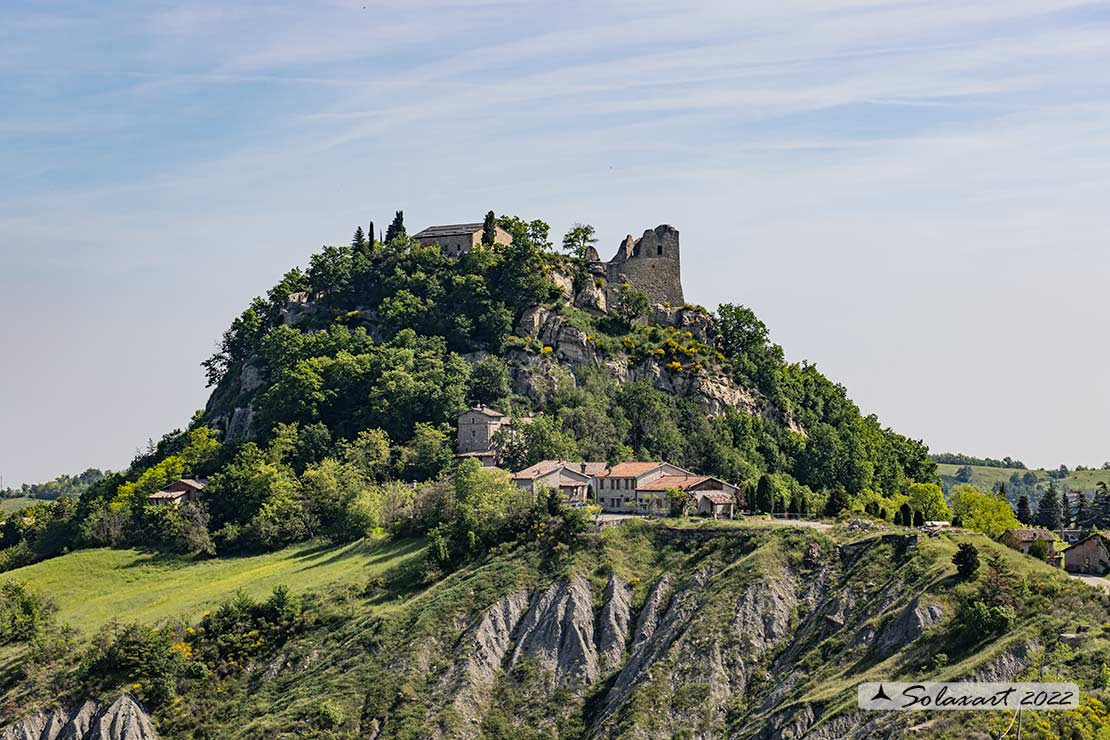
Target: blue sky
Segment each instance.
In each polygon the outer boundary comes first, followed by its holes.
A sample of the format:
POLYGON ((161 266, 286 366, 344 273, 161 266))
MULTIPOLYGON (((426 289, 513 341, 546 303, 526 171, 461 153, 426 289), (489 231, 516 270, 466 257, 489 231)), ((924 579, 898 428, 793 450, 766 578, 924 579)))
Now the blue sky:
POLYGON ((559 234, 576 220, 594 224, 609 254, 624 236, 667 221, 682 231, 687 296, 712 307, 725 300, 753 306, 791 359, 814 361, 869 412, 936 449, 1021 458, 1032 464, 1099 464, 1110 457, 1110 388, 1101 381, 1110 353, 1106 339, 1110 163, 1110 4, 1090 2, 873 2, 869 0, 751 3, 327 2, 9 2, 0 5, 0 348, 0 472, 7 482, 32 481, 90 466, 121 467, 146 440, 183 423, 207 398, 199 363, 242 306, 324 243, 346 242, 354 226, 404 209, 409 227, 479 218, 487 209, 547 220, 559 234))

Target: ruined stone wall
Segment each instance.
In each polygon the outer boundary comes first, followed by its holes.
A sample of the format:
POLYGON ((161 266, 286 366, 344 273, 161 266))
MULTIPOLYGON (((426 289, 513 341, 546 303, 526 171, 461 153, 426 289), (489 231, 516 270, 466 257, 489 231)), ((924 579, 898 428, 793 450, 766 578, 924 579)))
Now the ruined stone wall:
POLYGON ((616 291, 622 284, 626 283, 646 294, 653 304, 669 303, 675 307, 685 304, 681 280, 681 262, 678 230, 669 225, 660 225, 654 229, 645 231, 640 239, 634 241, 630 234, 621 245, 616 255, 606 266, 607 280, 612 291, 616 291))

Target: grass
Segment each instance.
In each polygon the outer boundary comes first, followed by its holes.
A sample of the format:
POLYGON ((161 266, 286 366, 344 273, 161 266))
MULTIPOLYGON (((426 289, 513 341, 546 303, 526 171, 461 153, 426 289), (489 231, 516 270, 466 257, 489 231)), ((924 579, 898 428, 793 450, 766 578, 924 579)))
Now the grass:
POLYGON ((367 540, 341 545, 298 545, 276 552, 253 556, 201 559, 162 555, 131 549, 100 549, 82 550, 9 572, 0 577, 26 581, 29 585, 51 597, 59 607, 58 620, 80 628, 87 636, 112 619, 152 622, 177 616, 194 622, 202 612, 231 597, 238 589, 256 597, 266 597, 276 585, 285 584, 295 593, 317 591, 334 584, 349 582, 361 588, 370 575, 379 575, 419 557, 425 543, 419 539, 371 541, 367 540))
MULTIPOLYGON (((1057 480, 1057 485, 1061 490, 1065 488, 1077 492, 1081 491, 1089 493, 1093 492, 1098 481, 1105 481, 1110 485, 1110 470, 1072 471, 1066 478, 1057 480)), ((981 490, 991 491, 996 482, 1008 482, 1013 473, 1023 474, 1028 471, 984 466, 970 466, 972 471, 970 483, 981 490)), ((953 477, 962 466, 950 464, 938 464, 938 473, 943 476, 953 477)), ((1047 483, 1050 479, 1045 469, 1036 469, 1027 472, 1033 472, 1039 482, 1047 483)))
POLYGON ((37 503, 43 503, 40 500, 26 497, 15 497, 13 498, 0 498, 0 514, 6 514, 17 511, 37 503))

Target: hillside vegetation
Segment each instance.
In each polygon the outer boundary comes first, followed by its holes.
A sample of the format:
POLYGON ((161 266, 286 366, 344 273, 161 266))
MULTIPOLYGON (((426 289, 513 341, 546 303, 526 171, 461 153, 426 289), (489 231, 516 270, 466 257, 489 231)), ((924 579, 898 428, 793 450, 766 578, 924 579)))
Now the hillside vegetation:
MULTIPOLYGON (((634 738, 641 737, 768 738, 897 738, 921 722, 917 737, 958 738, 1001 734, 1012 717, 1007 713, 861 713, 854 709, 854 685, 863 680, 1040 679, 1078 681, 1084 692, 1080 711, 1025 714, 1025 738, 1094 737, 1110 720, 1105 704, 1110 652, 1107 596, 979 535, 959 533, 923 539, 905 529, 867 532, 705 523, 675 529, 664 522, 630 524, 581 537, 571 552, 543 554, 530 545, 501 548, 432 584, 416 582, 404 561, 351 587, 335 586, 299 600, 284 595, 263 604, 238 598, 190 628, 172 620, 153 633, 137 627, 109 628, 91 645, 45 663, 29 661, 33 682, 9 674, 3 689, 28 707, 55 698, 53 686, 76 692, 126 687, 151 708, 154 725, 162 738, 634 738), (950 560, 961 542, 975 544, 984 562, 970 580, 960 580, 950 560), (1061 643, 1060 634, 1086 628, 1078 648, 1061 643), (239 633, 229 619, 253 626, 255 633, 239 633), (136 652, 165 660, 134 662, 136 652)), ((135 615, 123 608, 118 616, 125 623, 135 615)))

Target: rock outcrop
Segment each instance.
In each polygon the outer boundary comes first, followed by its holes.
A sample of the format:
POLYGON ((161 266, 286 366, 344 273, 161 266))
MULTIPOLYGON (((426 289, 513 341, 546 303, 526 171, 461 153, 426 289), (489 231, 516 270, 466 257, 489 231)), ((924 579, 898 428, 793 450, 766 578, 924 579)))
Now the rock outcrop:
POLYGON ((158 740, 148 714, 130 694, 124 694, 109 705, 89 700, 73 707, 59 708, 29 716, 0 731, 0 740, 158 740))

